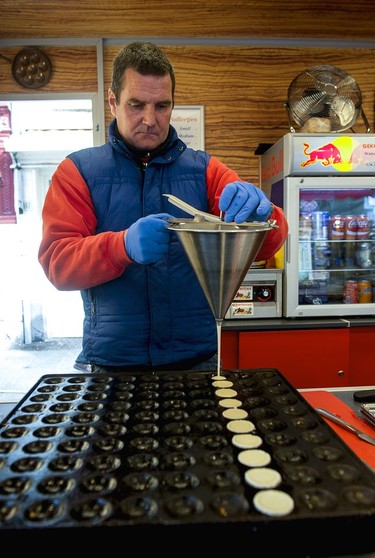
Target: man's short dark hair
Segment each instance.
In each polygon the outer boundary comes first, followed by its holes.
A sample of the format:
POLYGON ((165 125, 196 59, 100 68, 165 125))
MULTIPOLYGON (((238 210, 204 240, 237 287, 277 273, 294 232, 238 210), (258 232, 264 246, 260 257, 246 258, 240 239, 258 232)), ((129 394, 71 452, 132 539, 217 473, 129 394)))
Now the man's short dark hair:
POLYGON ((172 86, 172 99, 174 99, 175 87, 175 76, 173 66, 163 51, 156 45, 150 42, 135 41, 124 47, 116 56, 113 62, 112 78, 111 89, 115 96, 117 104, 119 101, 121 92, 124 86, 125 70, 130 68, 143 75, 163 76, 169 74, 171 78, 172 86))

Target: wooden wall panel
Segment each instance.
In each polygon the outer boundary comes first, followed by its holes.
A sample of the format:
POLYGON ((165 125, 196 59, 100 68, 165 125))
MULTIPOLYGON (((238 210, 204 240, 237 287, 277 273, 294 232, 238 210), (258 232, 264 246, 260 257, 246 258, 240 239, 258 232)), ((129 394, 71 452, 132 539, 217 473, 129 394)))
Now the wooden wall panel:
MULTIPOLYGON (((291 0, 286 4, 277 0, 258 2, 247 0, 193 0, 184 3, 179 0, 163 0, 162 6, 150 0, 140 3, 136 0, 113 0, 109 5, 95 0, 37 0, 1 0, 0 54, 11 59, 19 49, 1 46, 1 38, 23 38, 23 45, 27 39, 46 38, 117 38, 117 47, 109 40, 104 42, 104 97, 107 98, 113 58, 123 44, 135 37, 157 38, 169 56, 174 64, 177 78, 176 105, 196 104, 205 106, 205 148, 238 171, 243 179, 258 182, 259 157, 253 154, 260 143, 272 144, 289 131, 287 115, 284 104, 290 82, 298 73, 313 65, 330 64, 340 67, 354 76, 362 91, 364 109, 374 132, 374 96, 375 48, 356 48, 355 40, 374 41, 375 3, 367 0, 343 0, 324 6, 324 17, 319 9, 323 2, 291 0), (311 43, 324 39, 354 42, 351 48, 312 46, 292 46, 293 39, 308 39, 311 43), (264 46, 236 46, 235 41, 241 39, 263 39, 264 46), (285 46, 275 48, 267 39, 285 39, 285 46), (184 47, 179 37, 196 38, 184 47), (217 39, 218 46, 205 44, 205 39, 217 39)), ((97 90, 96 47, 72 46, 43 46, 55 66, 50 84, 37 92, 89 92, 97 90)), ((11 76, 9 62, 0 57, 0 94, 33 92, 18 85, 11 76)), ((106 103, 105 114, 107 127, 112 117, 106 103)), ((354 131, 363 131, 364 127, 360 119, 354 131)))
MULTIPOLYGON (((254 154, 260 143, 272 144, 289 131, 287 115, 284 105, 289 85, 295 76, 308 67, 319 64, 331 64, 342 68, 352 75, 360 86, 363 97, 363 109, 374 131, 374 101, 375 49, 273 48, 218 46, 163 46, 174 65, 177 80, 176 105, 203 105, 205 109, 205 143, 207 151, 220 158, 239 173, 243 179, 259 183, 259 157, 254 154)), ((51 81, 41 90, 31 90, 20 86, 11 76, 11 62, 0 57, 0 93, 63 93, 92 92, 97 90, 96 47, 53 47, 47 46, 43 49, 50 56, 54 69, 51 81)), ((106 100, 111 78, 112 60, 122 46, 105 46, 103 59, 104 73, 104 97, 106 100)), ((1 48, 0 54, 12 61, 19 48, 1 48)), ((354 131, 364 132, 364 123, 359 119, 354 131)), ((112 117, 105 101, 106 127, 112 117)))
MULTIPOLYGON (((239 173, 243 179, 258 182, 259 157, 253 154, 260 143, 273 143, 290 131, 284 103, 287 98, 288 87, 296 75, 311 66, 323 64, 335 65, 350 73, 356 80, 362 91, 364 111, 373 129, 374 126, 374 98, 375 50, 363 49, 330 49, 312 48, 308 49, 288 48, 226 47, 194 47, 165 46, 163 48, 174 64, 177 83, 175 101, 177 105, 205 105, 205 150, 220 158, 239 173)), ((105 99, 110 85, 112 60, 120 48, 111 46, 104 49, 104 73, 105 99)), ((354 131, 361 133, 365 132, 363 121, 359 119, 354 131)), ((106 125, 111 119, 110 111, 106 108, 106 125)))
POLYGON ((51 79, 43 88, 36 90, 24 87, 18 84, 14 79, 12 75, 12 61, 17 53, 25 47, 11 48, 0 47, 0 92, 1 94, 14 93, 60 93, 95 92, 98 90, 97 75, 97 55, 95 47, 71 47, 67 46, 61 47, 53 47, 47 46, 40 49, 47 54, 51 61, 53 69, 51 79))
POLYGON ((151 0, 112 0, 108 3, 95 0, 1 0, 1 18, 0 37, 15 38, 44 37, 143 37, 248 37, 305 38, 374 39, 375 3, 371 0, 342 0, 328 3, 321 0, 290 0, 286 2, 278 0, 165 0, 158 2, 151 0))

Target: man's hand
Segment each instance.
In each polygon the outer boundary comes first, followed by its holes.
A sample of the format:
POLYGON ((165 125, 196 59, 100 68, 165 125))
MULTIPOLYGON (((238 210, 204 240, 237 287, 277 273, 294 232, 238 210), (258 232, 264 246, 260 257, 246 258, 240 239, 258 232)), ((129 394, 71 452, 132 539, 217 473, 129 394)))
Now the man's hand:
POLYGON ((241 223, 247 221, 266 221, 270 216, 273 207, 270 201, 263 191, 250 183, 237 181, 228 184, 224 187, 219 200, 219 209, 225 213, 225 222, 232 222, 241 223))
POLYGON ((151 215, 141 218, 131 225, 125 232, 124 239, 126 252, 131 259, 140 264, 150 264, 155 263, 164 258, 168 250, 170 235, 170 231, 167 229, 165 220, 173 216, 165 213, 151 215))

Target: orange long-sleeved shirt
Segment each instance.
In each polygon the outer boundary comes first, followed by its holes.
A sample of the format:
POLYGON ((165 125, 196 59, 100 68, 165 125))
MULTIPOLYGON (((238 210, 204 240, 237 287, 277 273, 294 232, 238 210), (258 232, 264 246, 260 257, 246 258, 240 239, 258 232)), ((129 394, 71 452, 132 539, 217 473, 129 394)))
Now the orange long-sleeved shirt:
MULTIPOLYGON (((124 242, 124 231, 96 233, 97 221, 89 190, 73 161, 68 158, 63 160, 53 175, 51 185, 47 193, 42 213, 43 223, 43 234, 38 255, 39 260, 49 280, 60 290, 81 290, 101 284, 119 277, 131 262, 126 252, 124 242)), ((237 174, 222 163, 216 157, 211 157, 206 173, 209 210, 218 215, 218 202, 221 192, 226 184, 240 179, 237 174)), ((286 218, 281 208, 275 206, 270 218, 276 220, 278 228, 270 231, 257 257, 258 260, 268 260, 280 249, 285 241, 288 230, 286 218)))

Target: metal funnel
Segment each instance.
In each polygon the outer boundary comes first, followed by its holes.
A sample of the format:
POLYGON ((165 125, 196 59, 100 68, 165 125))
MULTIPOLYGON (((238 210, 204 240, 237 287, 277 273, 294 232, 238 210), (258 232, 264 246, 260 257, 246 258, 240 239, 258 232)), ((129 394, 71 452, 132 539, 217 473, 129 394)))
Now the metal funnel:
POLYGON ((222 222, 218 223, 192 219, 169 219, 167 227, 171 230, 175 231, 188 257, 206 297, 216 320, 223 320, 230 305, 248 270, 258 253, 269 231, 277 226, 274 222, 260 223, 247 223, 239 224, 222 222))

